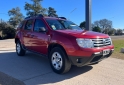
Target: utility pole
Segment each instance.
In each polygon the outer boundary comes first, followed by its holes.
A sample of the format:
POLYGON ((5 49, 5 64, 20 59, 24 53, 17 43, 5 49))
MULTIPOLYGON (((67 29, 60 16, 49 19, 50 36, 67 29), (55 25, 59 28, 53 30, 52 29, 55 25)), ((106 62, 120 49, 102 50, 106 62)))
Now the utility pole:
POLYGON ((86 17, 85 21, 86 19, 85 30, 90 30, 88 31, 92 30, 91 25, 91 1, 93 0, 85 0, 85 6, 86 4, 85 12, 86 10, 85 19, 86 17))

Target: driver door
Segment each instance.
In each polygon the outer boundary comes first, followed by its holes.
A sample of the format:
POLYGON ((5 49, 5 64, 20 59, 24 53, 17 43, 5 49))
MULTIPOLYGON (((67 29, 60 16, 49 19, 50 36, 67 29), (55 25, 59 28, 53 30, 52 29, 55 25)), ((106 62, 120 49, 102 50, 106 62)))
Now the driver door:
POLYGON ((41 19, 36 19, 35 22, 32 34, 31 37, 32 35, 32 41, 31 39, 32 45, 32 50, 39 53, 46 54, 47 54, 48 38, 49 37, 46 32, 42 32, 41 33, 40 28, 44 27, 43 28, 47 29, 47 28, 43 20, 41 19))

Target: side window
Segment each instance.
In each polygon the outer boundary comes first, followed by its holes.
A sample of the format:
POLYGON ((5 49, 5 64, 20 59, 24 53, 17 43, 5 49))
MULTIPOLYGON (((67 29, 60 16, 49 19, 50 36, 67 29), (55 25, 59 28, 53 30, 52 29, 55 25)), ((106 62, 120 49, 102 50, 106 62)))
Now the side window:
POLYGON ((68 30, 69 26, 67 23, 67 22, 63 21, 63 23, 66 29, 67 28, 68 30))
POLYGON ((40 28, 44 27, 45 29, 46 27, 43 21, 39 19, 36 19, 34 27, 34 31, 36 32, 40 32, 40 28))
POLYGON ((28 20, 25 26, 25 30, 31 30, 33 26, 33 20, 28 20))

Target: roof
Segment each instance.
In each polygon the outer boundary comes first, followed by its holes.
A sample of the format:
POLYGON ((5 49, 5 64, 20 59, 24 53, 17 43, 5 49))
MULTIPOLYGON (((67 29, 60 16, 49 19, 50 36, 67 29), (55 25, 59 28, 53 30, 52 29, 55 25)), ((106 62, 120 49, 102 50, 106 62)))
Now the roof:
POLYGON ((64 17, 53 17, 43 16, 42 14, 38 14, 40 15, 26 17, 25 20, 29 19, 38 18, 36 17, 40 18, 38 17, 44 18, 55 19, 59 19, 66 20, 66 18, 64 17))
POLYGON ((45 17, 43 18, 52 19, 57 19, 66 20, 66 18, 64 17, 45 17))

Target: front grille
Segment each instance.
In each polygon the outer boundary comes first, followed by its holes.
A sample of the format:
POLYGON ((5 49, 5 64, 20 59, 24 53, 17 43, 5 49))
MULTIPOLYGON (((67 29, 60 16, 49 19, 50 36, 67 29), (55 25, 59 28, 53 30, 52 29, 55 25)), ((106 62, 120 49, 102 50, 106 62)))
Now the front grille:
POLYGON ((106 38, 102 39, 92 39, 94 47, 102 47, 107 46, 112 44, 111 39, 109 38, 106 38))

